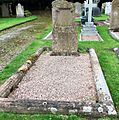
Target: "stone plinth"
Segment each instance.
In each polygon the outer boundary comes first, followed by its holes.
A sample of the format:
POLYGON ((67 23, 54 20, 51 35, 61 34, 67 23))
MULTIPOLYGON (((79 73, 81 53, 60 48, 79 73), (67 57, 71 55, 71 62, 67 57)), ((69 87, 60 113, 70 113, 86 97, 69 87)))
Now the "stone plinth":
POLYGON ((57 0, 52 3, 53 9, 53 15, 52 13, 53 17, 52 16, 53 20, 53 43, 52 47, 53 49, 53 53, 60 55, 71 55, 72 53, 76 53, 78 48, 78 41, 76 32, 75 27, 73 24, 74 10, 74 5, 72 3, 68 2, 65 0, 57 0))
POLYGON ((119 28, 119 0, 113 0, 112 5, 112 9, 110 23, 110 29, 115 30, 117 30, 118 32, 119 28))

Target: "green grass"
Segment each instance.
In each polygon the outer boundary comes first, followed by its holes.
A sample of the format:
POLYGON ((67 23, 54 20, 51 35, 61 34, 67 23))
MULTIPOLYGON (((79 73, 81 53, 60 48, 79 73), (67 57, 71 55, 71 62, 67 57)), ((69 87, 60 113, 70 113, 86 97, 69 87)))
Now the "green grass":
MULTIPOLYGON (((80 52, 84 52, 89 48, 94 48, 98 56, 99 60, 101 66, 106 79, 108 85, 116 108, 118 112, 118 117, 119 115, 119 60, 115 54, 115 53, 110 50, 115 47, 119 47, 119 42, 115 40, 109 35, 108 31, 108 27, 104 26, 98 26, 97 28, 100 34, 104 41, 98 42, 79 42, 79 46, 80 52)), ((46 29, 41 35, 37 36, 35 41, 33 41, 31 45, 13 60, 10 64, 6 66, 4 70, 0 73, 0 77, 1 83, 3 82, 15 72, 27 59, 30 55, 31 55, 41 47, 46 46, 51 46, 51 41, 44 41, 42 40, 44 36, 46 36, 51 30, 51 26, 50 28, 46 29)), ((75 116, 70 116, 52 115, 23 115, 7 113, 1 113, 0 116, 0 120, 84 120, 86 119, 75 116)), ((98 120, 118 120, 119 118, 101 118, 98 120)), ((80 32, 80 29, 79 30, 80 32)))
MULTIPOLYGON (((101 16, 95 17, 94 16, 94 20, 95 22, 100 21, 104 21, 108 19, 110 17, 104 14, 101 14, 101 16)), ((73 21, 77 22, 81 22, 81 20, 82 19, 78 18, 73 21)))
POLYGON ((20 24, 33 20, 37 18, 36 16, 29 16, 31 17, 17 18, 0 18, 0 31, 2 31, 2 30, 10 28, 19 24, 20 24))
POLYGON ((96 21, 104 21, 108 19, 110 17, 108 15, 102 14, 100 15, 102 16, 94 17, 95 22, 96 21))

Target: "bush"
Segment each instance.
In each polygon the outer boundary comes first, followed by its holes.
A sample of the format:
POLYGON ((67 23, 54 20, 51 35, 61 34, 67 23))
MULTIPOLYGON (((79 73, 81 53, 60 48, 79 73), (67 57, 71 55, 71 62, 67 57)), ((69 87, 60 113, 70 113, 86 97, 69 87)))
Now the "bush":
POLYGON ((25 17, 28 17, 32 15, 32 14, 29 10, 25 10, 24 13, 25 17))

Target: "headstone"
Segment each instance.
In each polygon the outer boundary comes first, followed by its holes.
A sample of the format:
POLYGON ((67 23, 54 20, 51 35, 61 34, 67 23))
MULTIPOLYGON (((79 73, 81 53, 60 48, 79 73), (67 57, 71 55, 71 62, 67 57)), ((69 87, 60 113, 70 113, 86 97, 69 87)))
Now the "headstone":
POLYGON ((24 7, 20 5, 22 4, 18 3, 18 5, 16 7, 16 13, 17 17, 24 17, 24 7))
POLYGON ((119 30, 119 0, 113 0, 112 5, 112 10, 110 20, 110 29, 117 30, 119 30))
POLYGON ((111 2, 106 2, 105 10, 105 14, 108 15, 110 15, 112 6, 111 7, 111 2))
POLYGON ((81 3, 77 2, 75 4, 74 2, 75 8, 75 13, 80 16, 81 14, 81 3))
POLYGON ((2 17, 9 17, 9 15, 8 4, 2 4, 1 7, 2 13, 2 17))
POLYGON ((96 30, 96 26, 95 28, 93 21, 92 23, 92 11, 93 7, 96 7, 97 6, 97 2, 96 4, 93 0, 88 0, 87 3, 89 3, 85 6, 88 8, 88 22, 85 22, 85 26, 84 24, 81 32, 81 36, 96 36, 98 34, 96 30), (94 3, 93 4, 93 2, 94 2, 94 3))
POLYGON ((92 12, 93 10, 93 16, 100 16, 101 14, 100 8, 98 7, 93 7, 92 12))
POLYGON ((69 2, 65 0, 55 0, 52 4, 53 9, 55 14, 53 28, 53 43, 52 47, 53 51, 53 54, 58 55, 71 55, 75 53, 77 53, 78 45, 78 41, 76 32, 75 27, 73 24, 74 20, 73 21, 74 11, 74 4, 69 2))

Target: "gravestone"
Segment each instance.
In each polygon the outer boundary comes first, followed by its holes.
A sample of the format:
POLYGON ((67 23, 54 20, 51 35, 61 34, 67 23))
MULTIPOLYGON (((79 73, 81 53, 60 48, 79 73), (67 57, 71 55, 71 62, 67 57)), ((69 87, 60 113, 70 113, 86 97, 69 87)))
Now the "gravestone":
POLYGON ((88 22, 85 22, 85 26, 84 24, 81 32, 81 39, 88 36, 98 36, 98 32, 96 31, 96 27, 95 27, 93 22, 92 21, 92 11, 93 7, 97 6, 97 3, 92 3, 95 1, 91 0, 88 0, 87 3, 89 4, 86 5, 88 9, 88 22))
POLYGON ((101 14, 100 8, 98 7, 93 7, 92 12, 93 10, 93 16, 100 16, 101 14))
POLYGON ((111 7, 111 2, 106 2, 105 10, 105 14, 108 15, 110 15, 112 6, 111 7))
POLYGON ((9 17, 9 15, 8 4, 3 4, 1 5, 2 17, 9 17))
POLYGON ((80 16, 81 14, 81 3, 77 2, 73 4, 75 5, 75 11, 76 15, 80 16))
POLYGON ((110 29, 114 30, 118 30, 119 32, 119 0, 113 0, 112 5, 112 10, 110 20, 110 29))
POLYGON ((18 5, 16 7, 16 13, 17 17, 24 17, 24 7, 20 5, 22 4, 18 3, 18 5))
POLYGON ((52 4, 53 9, 55 14, 55 19, 53 23, 54 23, 53 26, 53 33, 52 31, 53 39, 53 43, 52 47, 53 51, 53 54, 58 55, 71 55, 75 53, 77 53, 78 45, 78 41, 76 32, 75 27, 73 24, 74 8, 74 4, 69 2, 65 0, 55 0, 52 4))

